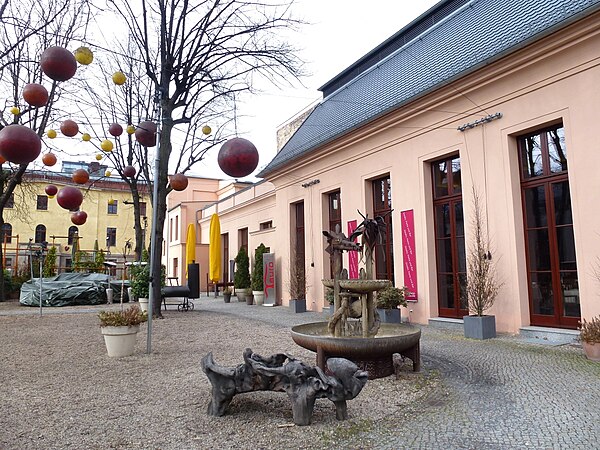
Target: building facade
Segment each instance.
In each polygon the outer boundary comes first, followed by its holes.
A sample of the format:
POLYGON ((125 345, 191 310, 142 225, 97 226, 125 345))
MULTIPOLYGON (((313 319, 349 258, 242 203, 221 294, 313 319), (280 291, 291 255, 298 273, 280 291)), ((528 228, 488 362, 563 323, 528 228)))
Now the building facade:
MULTIPOLYGON (((292 262, 303 256, 308 309, 319 310, 325 306, 322 278, 330 278, 330 264, 322 231, 339 227, 347 234, 365 215, 385 217, 386 236, 376 249, 376 277, 393 280, 396 286, 407 285, 414 294, 404 315, 421 324, 433 318, 460 318, 469 312, 461 292, 466 278, 468 249, 474 234, 474 197, 480 198, 483 224, 489 236, 488 249, 504 284, 490 314, 495 314, 498 331, 515 333, 525 325, 574 329, 579 319, 600 314, 597 269, 600 252, 600 215, 592 205, 600 184, 595 168, 600 166, 600 152, 595 151, 595 106, 600 102, 600 1, 589 0, 527 1, 443 0, 321 88, 325 96, 260 175, 272 189, 229 208, 223 202, 202 211, 200 222, 203 233, 214 209, 221 213, 222 235, 227 235, 230 250, 224 259, 235 255, 245 229, 260 239, 260 224, 267 219, 272 226, 263 238, 277 257, 279 302, 285 305, 290 300, 284 280, 292 262)), ((344 266, 352 271, 363 263, 354 255, 345 255, 344 266)))

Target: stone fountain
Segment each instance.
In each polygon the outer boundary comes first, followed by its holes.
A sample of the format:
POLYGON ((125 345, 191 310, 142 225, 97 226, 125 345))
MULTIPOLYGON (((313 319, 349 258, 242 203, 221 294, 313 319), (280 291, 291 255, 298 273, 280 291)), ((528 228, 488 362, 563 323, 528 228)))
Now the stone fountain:
POLYGON ((346 237, 337 227, 334 232, 324 231, 328 244, 326 251, 330 254, 334 275, 334 279, 322 280, 323 284, 334 290, 334 313, 328 322, 319 322, 300 325, 292 328, 292 338, 299 345, 317 353, 317 366, 325 370, 327 359, 331 357, 343 357, 351 360, 368 373, 371 379, 391 375, 394 371, 393 354, 397 353, 412 360, 414 371, 420 371, 420 328, 409 324, 382 324, 376 310, 373 293, 392 285, 389 280, 372 280, 374 253, 374 248, 385 229, 384 217, 379 216, 372 220, 361 214, 364 220, 350 236, 346 237), (342 251, 364 251, 365 268, 361 269, 359 279, 348 279, 347 271, 342 268, 342 251), (356 244, 355 239, 362 235, 362 245, 356 244))

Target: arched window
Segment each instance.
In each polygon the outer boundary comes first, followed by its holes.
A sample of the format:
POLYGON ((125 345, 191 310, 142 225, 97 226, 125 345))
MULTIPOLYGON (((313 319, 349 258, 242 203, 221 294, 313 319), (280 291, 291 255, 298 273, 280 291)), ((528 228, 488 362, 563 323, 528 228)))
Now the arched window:
POLYGON ((74 235, 77 234, 78 234, 78 227, 74 226, 70 226, 68 230, 68 245, 73 245, 74 239, 74 235))
POLYGON ((41 224, 36 226, 35 233, 35 243, 41 243, 45 241, 46 241, 46 227, 41 224))
POLYGON ((10 244, 12 239, 11 240, 12 232, 12 225, 9 223, 4 223, 0 232, 0 239, 1 237, 0 243, 6 243, 10 244))

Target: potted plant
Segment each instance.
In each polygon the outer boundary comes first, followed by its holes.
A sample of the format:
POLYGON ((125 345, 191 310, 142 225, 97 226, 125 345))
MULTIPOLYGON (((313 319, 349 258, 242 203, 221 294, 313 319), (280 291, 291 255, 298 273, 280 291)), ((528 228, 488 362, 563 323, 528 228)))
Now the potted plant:
POLYGON ((496 337, 495 316, 484 314, 494 303, 502 284, 499 280, 494 262, 492 260, 492 253, 487 246, 489 240, 484 225, 482 209, 478 192, 473 187, 473 238, 467 254, 467 280, 464 286, 460 287, 467 300, 469 310, 471 314, 463 317, 465 338, 486 339, 496 337))
POLYGON ((245 299, 247 305, 253 305, 253 292, 251 287, 248 287, 244 289, 244 293, 245 299))
POLYGON ((230 303, 232 293, 232 289, 228 286, 223 289, 224 302, 226 303, 230 303))
POLYGON ((264 282, 263 277, 264 273, 263 268, 263 254, 269 252, 262 242, 255 250, 254 258, 254 269, 252 273, 252 283, 251 281, 252 292, 254 299, 254 303, 261 306, 264 302, 264 282))
POLYGON ((149 264, 146 262, 142 262, 138 265, 132 266, 131 271, 131 285, 132 293, 137 299, 143 312, 148 310, 148 303, 150 280, 150 273, 149 264))
POLYGON ((239 302, 243 302, 246 300, 245 293, 245 289, 250 286, 249 259, 246 250, 241 246, 235 259, 236 266, 234 274, 234 286, 236 290, 236 294, 239 302))
POLYGON ((132 305, 128 308, 117 311, 103 311, 98 314, 102 334, 103 334, 107 351, 109 357, 120 357, 133 355, 136 341, 136 336, 139 330, 141 323, 147 321, 147 313, 141 310, 138 305, 132 305))
POLYGON ((401 323, 401 312, 398 306, 408 306, 405 297, 407 287, 398 288, 390 286, 378 291, 376 295, 376 304, 377 310, 382 323, 401 323))
POLYGON ((600 315, 592 318, 589 322, 584 319, 579 323, 580 325, 579 329, 580 333, 579 339, 582 343, 584 352, 587 358, 593 361, 600 361, 600 315))
POLYGON ((296 254, 295 249, 293 248, 291 256, 289 270, 289 292, 290 296, 289 307, 293 312, 298 313, 306 312, 306 281, 304 263, 304 259, 300 259, 296 254))

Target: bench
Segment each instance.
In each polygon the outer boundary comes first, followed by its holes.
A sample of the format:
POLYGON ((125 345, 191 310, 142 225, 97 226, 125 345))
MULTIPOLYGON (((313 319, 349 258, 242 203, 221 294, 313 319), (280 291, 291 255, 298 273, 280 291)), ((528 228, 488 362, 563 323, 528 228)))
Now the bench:
POLYGON ((167 305, 166 298, 183 298, 182 302, 177 304, 178 308, 178 311, 186 311, 194 309, 194 304, 189 301, 189 297, 191 293, 189 286, 166 286, 161 289, 161 298, 164 305, 165 310, 167 310, 167 305))
POLYGON ((207 289, 206 293, 208 297, 211 291, 213 291, 216 298, 219 294, 219 288, 231 287, 233 291, 233 295, 235 295, 235 287, 233 282, 219 282, 215 283, 210 280, 207 272, 206 277, 206 283, 207 289))

